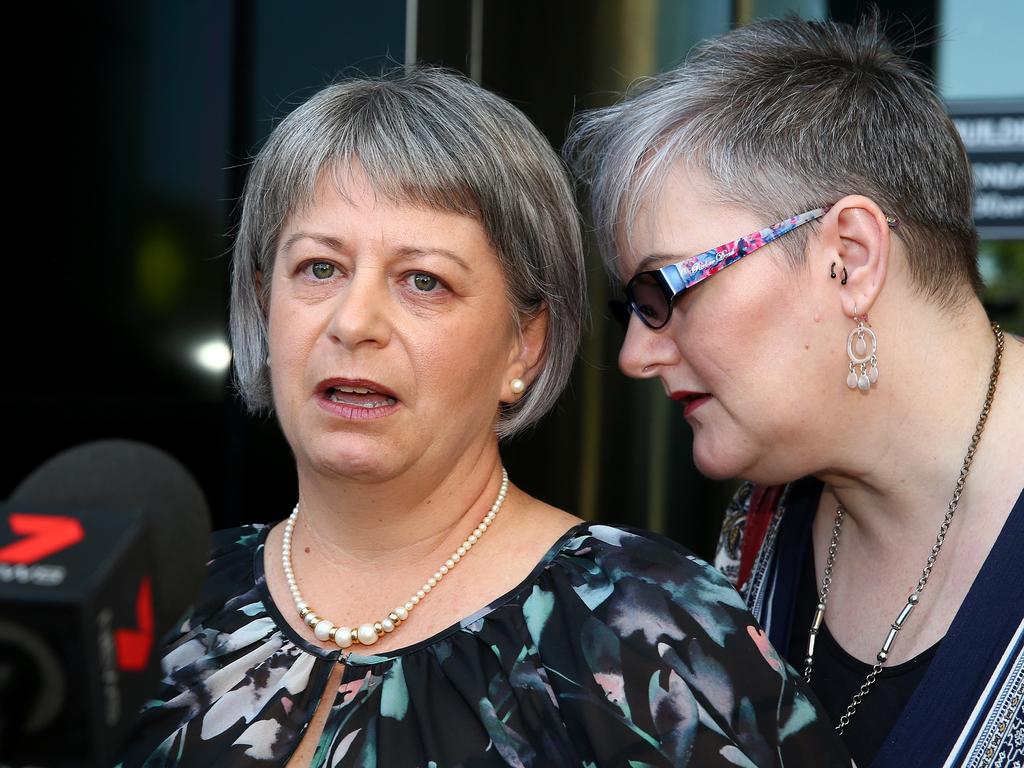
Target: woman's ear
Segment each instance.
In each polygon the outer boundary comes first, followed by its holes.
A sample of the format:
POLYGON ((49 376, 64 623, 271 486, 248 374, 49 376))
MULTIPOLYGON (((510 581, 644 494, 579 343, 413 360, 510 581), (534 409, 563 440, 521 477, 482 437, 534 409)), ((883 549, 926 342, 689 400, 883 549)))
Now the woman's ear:
MULTIPOLYGON (((834 274, 843 313, 850 317, 867 314, 880 293, 888 272, 891 239, 890 220, 875 202, 865 196, 851 195, 843 198, 833 205, 822 221, 819 240, 823 246, 823 261, 833 262, 828 266, 828 277, 834 274)), ((820 261, 817 268, 823 268, 820 261)))
POLYGON ((525 391, 538 375, 545 356, 547 332, 549 317, 547 306, 543 304, 539 310, 520 324, 516 341, 511 349, 501 394, 501 402, 512 403, 520 399, 525 391), (517 386, 512 383, 517 381, 522 382, 523 388, 516 391, 517 386))

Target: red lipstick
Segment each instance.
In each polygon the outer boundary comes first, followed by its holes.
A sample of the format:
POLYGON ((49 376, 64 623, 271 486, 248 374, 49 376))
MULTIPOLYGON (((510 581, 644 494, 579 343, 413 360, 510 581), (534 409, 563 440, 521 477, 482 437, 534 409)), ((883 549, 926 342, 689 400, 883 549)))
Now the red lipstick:
POLYGON ((670 396, 672 400, 684 402, 684 408, 683 412, 684 418, 689 416, 704 404, 710 401, 713 397, 708 393, 704 392, 684 391, 673 391, 670 396))

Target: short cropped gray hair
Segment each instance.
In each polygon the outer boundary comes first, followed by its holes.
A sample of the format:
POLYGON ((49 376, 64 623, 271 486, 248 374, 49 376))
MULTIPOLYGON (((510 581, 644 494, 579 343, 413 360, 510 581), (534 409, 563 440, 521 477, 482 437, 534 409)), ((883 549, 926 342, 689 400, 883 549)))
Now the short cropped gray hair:
POLYGON ((521 400, 501 409, 497 427, 498 437, 507 437, 537 422, 555 403, 569 379, 586 320, 584 260, 579 218, 566 168, 545 138, 517 108, 459 75, 432 68, 396 70, 380 77, 353 79, 328 86, 292 112, 274 129, 252 165, 243 194, 241 219, 234 248, 231 293, 231 331, 237 387, 252 411, 272 407, 267 356, 266 309, 278 240, 287 217, 311 203, 324 173, 338 174, 357 160, 374 190, 386 199, 471 216, 481 223, 499 257, 507 288, 507 295, 517 324, 547 309, 548 321, 541 372, 521 400), (260 289, 257 273, 264 275, 260 289))
MULTIPOLYGON (((855 28, 841 23, 788 19, 757 22, 698 45, 680 67, 636 84, 620 103, 578 116, 565 149, 582 183, 589 186, 592 214, 607 269, 613 274, 617 248, 630 240, 634 220, 645 198, 657 192, 674 163, 680 160, 710 177, 715 201, 737 204, 764 217, 765 225, 853 194, 864 194, 901 222, 896 232, 906 243, 911 279, 922 293, 945 305, 964 295, 965 285, 977 293, 982 287, 977 265, 977 237, 972 218, 972 177, 960 137, 926 78, 887 43, 876 13, 855 28)), ((807 229, 780 243, 794 263, 802 261, 807 229)))

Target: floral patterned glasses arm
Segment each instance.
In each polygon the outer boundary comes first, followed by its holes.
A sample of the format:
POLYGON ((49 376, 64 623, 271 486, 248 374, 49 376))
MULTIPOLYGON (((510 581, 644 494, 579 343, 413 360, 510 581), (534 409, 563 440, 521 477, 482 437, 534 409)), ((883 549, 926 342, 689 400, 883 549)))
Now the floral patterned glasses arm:
POLYGON ((672 304, 684 291, 762 247, 804 224, 824 216, 831 207, 827 206, 803 213, 697 255, 661 268, 635 274, 626 287, 626 302, 624 306, 620 303, 612 309, 617 318, 628 324, 629 312, 633 312, 650 328, 659 329, 667 323, 671 315, 672 304))

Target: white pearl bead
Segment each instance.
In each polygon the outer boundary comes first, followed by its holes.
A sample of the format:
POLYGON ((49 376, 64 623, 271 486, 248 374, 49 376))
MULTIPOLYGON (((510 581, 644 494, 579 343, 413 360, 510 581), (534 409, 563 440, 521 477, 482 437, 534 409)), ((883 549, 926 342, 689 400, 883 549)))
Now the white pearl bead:
POLYGON ((425 594, 424 595, 430 592, 432 588, 429 582, 424 584, 421 591, 425 594))
POLYGON ((408 611, 412 609, 410 608, 400 606, 395 609, 394 613, 397 615, 399 619, 405 621, 408 617, 408 611))
POLYGON ((303 601, 298 603, 297 604, 296 606, 300 613, 308 608, 308 604, 303 601))
POLYGON ((382 628, 386 633, 390 633, 395 629, 395 625, 393 621, 389 618, 383 618, 380 622, 382 628))
POLYGON ((314 626, 314 634, 317 639, 321 641, 325 641, 329 639, 331 629, 333 628, 333 624, 328 620, 322 619, 314 626))
POLYGON ((410 601, 412 605, 416 605, 420 602, 421 598, 418 593, 412 597, 410 601))
POLYGON ((458 563, 461 559, 461 554, 457 553, 454 553, 451 559, 453 563, 458 563))
POLYGON ((442 575, 446 575, 450 570, 449 566, 443 564, 438 572, 438 573, 442 575))
POLYGON ((371 645, 377 641, 378 637, 377 633, 372 624, 363 624, 358 628, 357 633, 359 642, 365 645, 371 645))
POLYGON ((466 553, 466 548, 464 544, 457 549, 457 553, 460 557, 465 555, 466 553))
POLYGON ((415 605, 414 602, 410 601, 406 603, 404 607, 407 612, 412 611, 415 605))
POLYGON ((334 641, 340 648, 347 648, 352 645, 351 628, 347 627, 339 627, 336 631, 334 637, 334 641))
POLYGON ((454 568, 455 563, 454 563, 453 559, 448 559, 445 563, 445 567, 449 569, 449 570, 453 568, 454 568))
POLYGON ((312 628, 320 621, 320 617, 319 617, 313 612, 309 612, 305 618, 305 622, 312 628))

